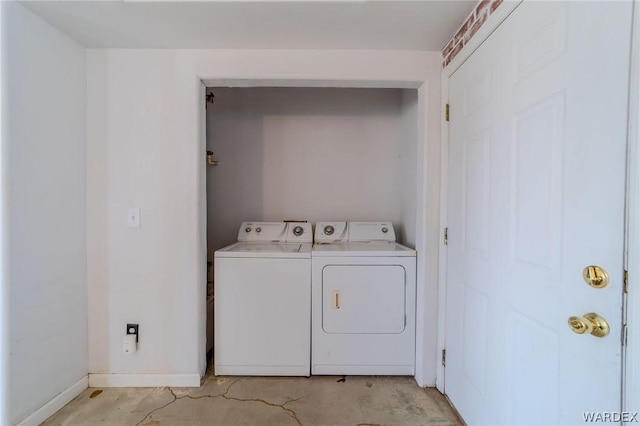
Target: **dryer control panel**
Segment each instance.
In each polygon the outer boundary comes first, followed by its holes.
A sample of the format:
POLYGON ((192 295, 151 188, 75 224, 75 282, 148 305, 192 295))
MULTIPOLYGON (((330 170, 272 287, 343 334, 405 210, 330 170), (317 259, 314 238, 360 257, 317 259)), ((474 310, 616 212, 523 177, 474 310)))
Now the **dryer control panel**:
POLYGON ((349 242, 376 242, 389 241, 394 242, 396 241, 396 237, 393 226, 391 222, 348 222, 348 228, 349 242))

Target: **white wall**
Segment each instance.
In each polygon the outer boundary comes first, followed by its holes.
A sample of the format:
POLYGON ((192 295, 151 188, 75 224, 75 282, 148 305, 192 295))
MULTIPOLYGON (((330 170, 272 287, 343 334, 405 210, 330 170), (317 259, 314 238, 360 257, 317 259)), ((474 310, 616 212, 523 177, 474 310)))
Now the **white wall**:
MULTIPOLYGON (((199 121, 202 102, 200 79, 210 86, 224 85, 382 87, 418 88, 427 80, 439 81, 439 53, 387 51, 294 51, 136 50, 100 49, 87 52, 88 96, 88 208, 89 304, 107 303, 109 307, 90 312, 90 373, 106 373, 100 379, 119 373, 134 381, 128 374, 156 373, 156 384, 171 384, 176 375, 190 381, 205 370, 206 233, 200 226, 203 219, 201 206, 205 199, 204 165, 206 148, 199 121), (140 351, 128 357, 121 352, 121 339, 126 322, 139 322, 141 328, 140 351), (142 228, 126 229, 125 220, 127 207, 141 207, 142 228)), ((439 128, 431 126, 418 132, 419 142, 439 145, 439 128)), ((416 193, 418 206, 424 203, 424 182, 417 181, 416 193)), ((425 302, 434 311, 436 298, 425 302)), ((416 174, 421 177, 424 171, 419 167, 416 174)), ((426 374, 428 384, 433 369, 426 374)), ((417 111, 424 111, 419 100, 417 111)), ((427 284, 435 288, 436 280, 427 284)))
POLYGON ((243 220, 270 220, 304 219, 313 223, 323 220, 389 220, 394 223, 400 241, 413 245, 415 240, 417 113, 415 108, 418 91, 408 89, 282 88, 213 88, 209 91, 215 93, 215 103, 208 106, 207 149, 214 151, 220 165, 208 168, 209 251, 215 250, 235 241, 238 227, 243 220), (412 97, 403 92, 413 92, 412 97))
POLYGON ((9 422, 13 424, 25 418, 87 375, 87 321, 85 199, 85 59, 83 48, 17 3, 9 2, 4 5, 2 28, 5 43, 3 47, 6 106, 3 116, 8 145, 3 147, 3 164, 9 166, 2 179, 8 179, 8 189, 3 183, 3 192, 8 191, 8 223, 4 236, 8 242, 8 276, 10 284, 10 407, 9 422))
POLYGON ((199 222, 199 166, 204 167, 204 144, 199 141, 199 112, 196 98, 199 85, 191 64, 184 71, 177 51, 119 51, 87 50, 88 89, 87 94, 87 183, 89 196, 87 201, 89 302, 89 373, 103 373, 107 376, 90 377, 90 384, 98 386, 136 384, 108 375, 130 373, 156 375, 153 384, 197 384, 206 362, 200 348, 204 343, 204 321, 199 318, 204 307, 205 273, 206 264, 201 252, 199 222), (122 341, 128 323, 138 323, 140 332, 138 352, 131 355, 123 354, 122 341), (139 207, 141 212, 141 228, 126 228, 126 218, 128 207, 139 207))

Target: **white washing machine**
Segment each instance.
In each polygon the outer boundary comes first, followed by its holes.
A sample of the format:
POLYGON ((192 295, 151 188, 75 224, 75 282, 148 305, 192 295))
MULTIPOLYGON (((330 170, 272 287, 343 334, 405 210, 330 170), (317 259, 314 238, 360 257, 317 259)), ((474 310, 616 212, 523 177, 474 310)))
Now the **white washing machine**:
POLYGON ((312 252, 312 347, 311 374, 362 375, 415 375, 415 333, 416 251, 397 243, 391 222, 323 222, 316 224, 315 241, 312 252))
POLYGON ((238 232, 238 242, 215 252, 214 302, 214 374, 219 375, 310 376, 311 251, 313 232, 310 223, 260 222, 244 222, 238 232))

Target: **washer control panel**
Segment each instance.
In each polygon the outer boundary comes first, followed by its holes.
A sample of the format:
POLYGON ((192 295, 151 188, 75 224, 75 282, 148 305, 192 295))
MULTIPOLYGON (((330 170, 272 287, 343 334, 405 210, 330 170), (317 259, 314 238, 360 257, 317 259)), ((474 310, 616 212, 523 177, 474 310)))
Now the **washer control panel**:
POLYGON ((333 243, 348 242, 348 231, 347 222, 335 221, 337 222, 317 222, 315 229, 315 243, 333 243))
POLYGON ((249 242, 312 242, 313 234, 311 223, 299 222, 243 222, 240 227, 238 234, 238 241, 249 242))
POLYGON ((238 241, 254 241, 258 242, 273 241, 283 241, 286 237, 286 222, 243 222, 238 233, 238 241))
POLYGON ((287 231, 286 242, 294 242, 309 243, 313 242, 313 232, 311 223, 303 222, 287 222, 287 231))

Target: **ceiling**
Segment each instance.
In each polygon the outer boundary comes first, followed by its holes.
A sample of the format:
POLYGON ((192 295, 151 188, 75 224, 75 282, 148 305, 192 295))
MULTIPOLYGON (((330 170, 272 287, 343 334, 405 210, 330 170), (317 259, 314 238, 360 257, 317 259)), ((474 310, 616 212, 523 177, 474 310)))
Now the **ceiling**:
POLYGON ((362 0, 358 1, 330 0, 246 1, 242 0, 220 1, 63 1, 21 1, 24 5, 84 46, 91 48, 188 48, 251 49, 379 49, 402 50, 440 50, 455 32, 475 5, 476 1, 455 0, 437 1, 362 0))

